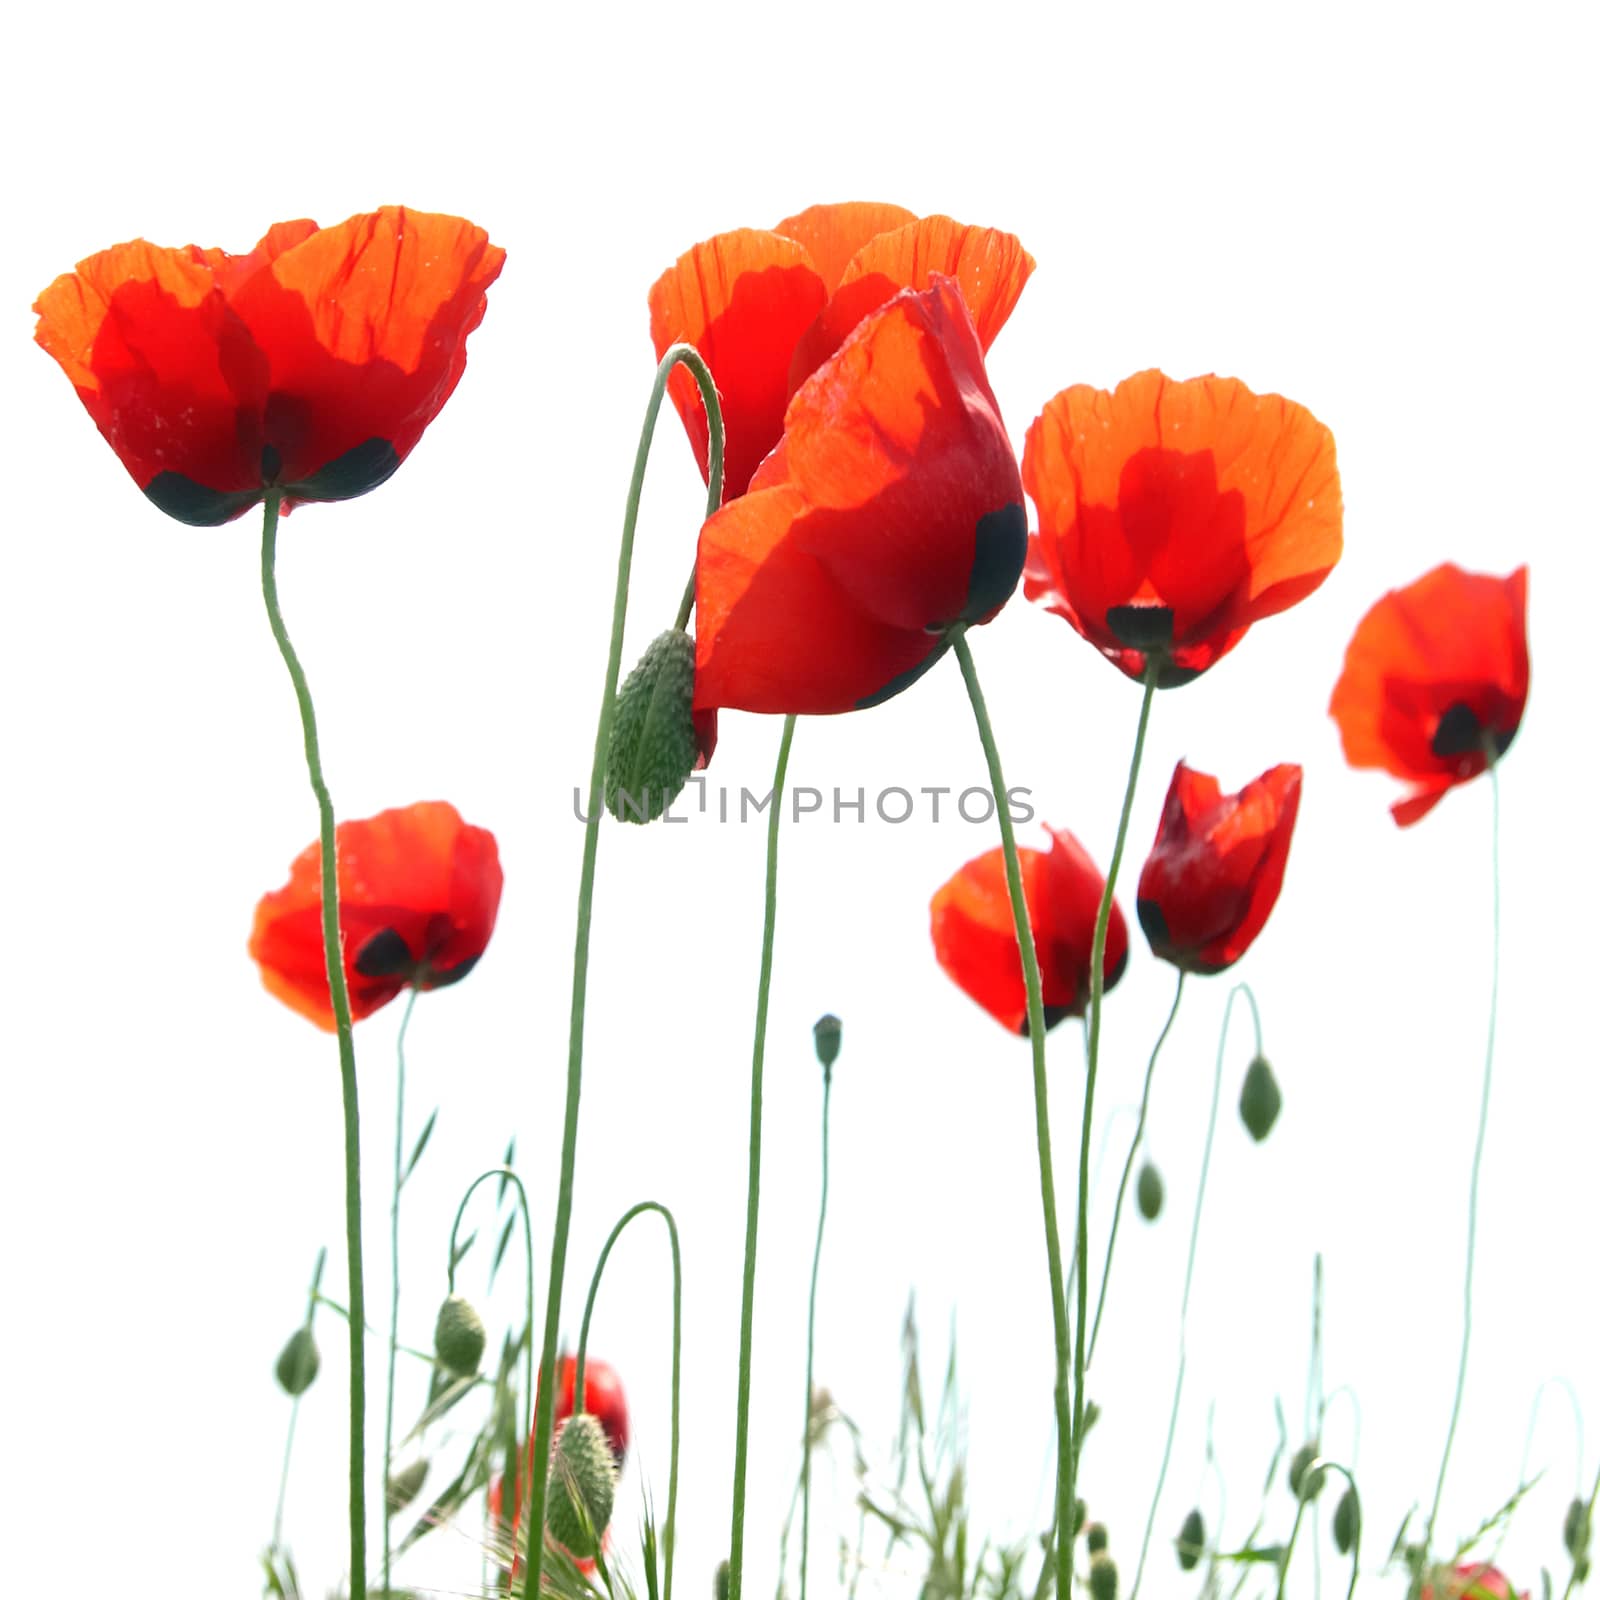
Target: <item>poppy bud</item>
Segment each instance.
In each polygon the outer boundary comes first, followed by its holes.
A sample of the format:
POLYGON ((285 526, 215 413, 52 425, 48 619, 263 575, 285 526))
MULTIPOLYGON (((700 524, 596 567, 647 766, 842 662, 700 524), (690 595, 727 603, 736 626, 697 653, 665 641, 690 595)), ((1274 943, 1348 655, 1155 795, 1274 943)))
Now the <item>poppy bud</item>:
POLYGON ((1270 1065, 1264 1057, 1258 1055, 1250 1064, 1244 1080, 1240 1101, 1240 1115, 1252 1138, 1258 1143, 1265 1139, 1276 1121, 1282 1106, 1282 1097, 1270 1065))
POLYGON ((1587 1551, 1590 1538, 1589 1515, 1587 1502, 1580 1498, 1575 1498, 1568 1507, 1563 1525, 1563 1544, 1569 1555, 1576 1561, 1587 1551))
POLYGON ((1139 1212, 1146 1221, 1155 1221, 1161 1212, 1164 1195, 1164 1185, 1158 1170, 1153 1164, 1147 1161, 1141 1169, 1137 1182, 1136 1194, 1139 1212))
POLYGON ((1176 1543, 1177 1557, 1180 1569, 1186 1572, 1193 1570, 1198 1563, 1204 1551, 1205 1535, 1204 1523, 1200 1512, 1197 1507, 1184 1518, 1176 1543))
POLYGON ((693 719, 695 651, 693 640, 680 629, 668 629, 652 642, 617 694, 606 766, 605 805, 617 820, 644 823, 660 817, 683 788, 700 755, 693 719))
POLYGON ((1360 1501, 1354 1486, 1348 1486, 1336 1506, 1332 1526, 1332 1533, 1335 1545, 1340 1554, 1349 1554, 1359 1537, 1361 1521, 1360 1501))
POLYGON ((824 1014, 814 1025, 814 1040, 817 1057, 826 1072, 830 1070, 840 1051, 842 1026, 840 1020, 832 1014, 824 1014))
POLYGON ((486 1343, 485 1329, 475 1308, 463 1296, 452 1294, 441 1305, 435 1328, 435 1353, 441 1365, 456 1378, 473 1377, 478 1371, 486 1343))
POLYGON ((388 1476, 386 1484, 386 1502, 388 1513, 393 1516, 410 1504, 420 1490, 428 1471, 428 1461, 424 1458, 419 1458, 388 1476))
POLYGON ((297 1398, 308 1389, 316 1377, 320 1367, 320 1354, 309 1326, 302 1326, 295 1331, 283 1348, 276 1362, 276 1379, 286 1393, 297 1398))
POLYGON ((714 1582, 714 1600, 728 1600, 730 1588, 729 1562, 725 1559, 719 1563, 715 1573, 714 1582))
POLYGON ((587 1412, 567 1418, 555 1433, 545 1521, 550 1534, 578 1559, 591 1559, 596 1555, 613 1510, 616 1479, 615 1461, 599 1420, 587 1412))
POLYGON ((1091 1399, 1087 1403, 1084 1416, 1083 1432, 1085 1437, 1099 1419, 1101 1413, 1098 1404, 1091 1399))
POLYGON ((1324 1486, 1325 1472, 1321 1469, 1308 1475, 1308 1470, 1319 1455, 1318 1445, 1313 1441, 1302 1446, 1291 1459, 1288 1471, 1288 1481, 1291 1491, 1298 1499, 1308 1501, 1315 1499, 1324 1486))
POLYGON ((1089 1564, 1088 1583, 1092 1600, 1116 1600, 1118 1589, 1118 1573, 1114 1562, 1107 1554, 1101 1553, 1094 1556, 1089 1564))
POLYGON ((1081 1498, 1076 1498, 1073 1510, 1071 1528, 1071 1534, 1074 1539, 1084 1530, 1087 1513, 1086 1502, 1081 1498))
POLYGON ((1109 1541, 1108 1531, 1103 1523, 1097 1521, 1089 1524, 1085 1530, 1086 1547, 1092 1557, 1105 1551, 1109 1541))

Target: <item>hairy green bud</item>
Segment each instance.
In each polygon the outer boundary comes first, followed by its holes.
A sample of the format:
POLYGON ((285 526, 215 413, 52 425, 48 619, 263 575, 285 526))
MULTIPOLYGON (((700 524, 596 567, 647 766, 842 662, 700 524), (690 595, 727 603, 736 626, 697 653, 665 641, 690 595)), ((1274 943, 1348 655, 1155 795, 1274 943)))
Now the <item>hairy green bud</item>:
POLYGON ((578 1413, 566 1419, 557 1430, 553 1447, 545 1523, 552 1536, 578 1559, 594 1558, 613 1511, 616 1481, 615 1461, 600 1421, 590 1413, 578 1413))
POLYGON ((1105 1551, 1109 1541, 1108 1531, 1103 1523, 1097 1521, 1089 1524, 1085 1530, 1085 1537, 1087 1549, 1092 1557, 1105 1551))
POLYGON ((1264 1057, 1258 1055, 1249 1065, 1243 1084, 1239 1107, 1241 1117, 1252 1138, 1258 1143, 1264 1140, 1276 1122, 1282 1106, 1282 1096, 1270 1065, 1264 1057))
POLYGON ((1142 1166, 1137 1180, 1136 1195, 1139 1212, 1146 1221, 1155 1221, 1161 1212, 1164 1196, 1164 1185, 1158 1169, 1148 1161, 1142 1166))
POLYGON ((478 1371, 486 1344, 486 1333, 480 1317, 470 1302, 460 1295, 452 1294, 441 1305, 436 1323, 434 1344, 437 1358, 446 1371, 459 1378, 475 1376, 478 1371))
POLYGON ((1201 1512, 1197 1508, 1190 1511, 1182 1523, 1176 1543, 1177 1557, 1180 1568, 1186 1572, 1194 1569, 1203 1555, 1205 1544, 1205 1529, 1201 1512))
POLYGON ((401 1511, 414 1500, 426 1478, 429 1464, 426 1458, 419 1458, 389 1475, 386 1484, 386 1503, 388 1514, 392 1516, 401 1511))
POLYGON ((1336 1506, 1332 1524, 1332 1534, 1336 1549, 1342 1554, 1349 1554, 1359 1538, 1361 1525, 1361 1510, 1359 1496, 1353 1486, 1347 1486, 1336 1506))
POLYGON ((605 806, 617 820, 644 823, 660 818, 683 788, 698 761, 699 750, 693 722, 694 671, 695 653, 693 640, 681 630, 671 628, 654 639, 617 694, 606 765, 605 806))
POLYGON ((320 1366, 320 1354, 309 1326, 301 1326, 289 1338, 277 1359, 275 1370, 278 1383, 291 1397, 298 1397, 308 1389, 317 1376, 320 1366))
POLYGON ((1325 1472, 1322 1468, 1311 1474, 1309 1469, 1320 1453, 1318 1444, 1313 1441, 1302 1446, 1291 1459, 1288 1471, 1288 1481, 1290 1489, 1297 1499, 1308 1501, 1315 1499, 1320 1493, 1325 1483, 1325 1472))
POLYGON ((817 1057, 826 1072, 830 1071, 839 1054, 841 1043, 842 1025, 839 1018, 831 1014, 824 1014, 814 1025, 814 1040, 817 1057))
POLYGON ((1088 1584, 1092 1600, 1116 1600, 1118 1589, 1118 1572, 1115 1564, 1108 1554, 1100 1553, 1092 1558, 1089 1567, 1088 1584))

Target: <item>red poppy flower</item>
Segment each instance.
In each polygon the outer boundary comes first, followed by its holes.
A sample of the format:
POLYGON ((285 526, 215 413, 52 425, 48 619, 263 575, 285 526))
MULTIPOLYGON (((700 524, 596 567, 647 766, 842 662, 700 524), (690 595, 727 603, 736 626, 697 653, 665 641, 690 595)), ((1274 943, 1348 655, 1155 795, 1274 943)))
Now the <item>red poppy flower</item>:
MULTIPOLYGON (((1006 879, 1003 850, 996 848, 968 863, 935 894, 931 906, 931 930, 937 960, 956 984, 1006 1028, 1025 1036, 1028 1031, 1025 985, 1006 879)), ((1074 835, 1047 827, 1052 842, 1047 850, 1023 848, 1017 852, 1041 976, 1046 1030, 1070 1016, 1082 1016, 1087 1008, 1094 925, 1106 882, 1074 835)), ((1105 991, 1114 987, 1126 966, 1129 941, 1122 910, 1113 902, 1107 933, 1103 967, 1105 991)))
POLYGON ((184 523, 213 527, 243 513, 272 489, 282 490, 285 510, 300 502, 346 499, 369 491, 392 475, 450 396, 465 367, 465 339, 485 314, 485 290, 500 272, 505 257, 482 230, 458 218, 387 207, 325 230, 306 220, 275 224, 250 254, 235 257, 215 249, 158 247, 139 239, 91 256, 40 294, 35 338, 61 365, 105 438, 154 505, 184 523))
POLYGON ((1342 507, 1332 434, 1305 409, 1278 396, 1257 396, 1236 380, 1210 377, 1175 383, 1154 369, 1129 378, 1110 393, 1079 385, 1059 392, 1028 430, 1021 474, 1038 510, 1039 530, 1030 543, 1024 593, 1045 603, 1131 677, 1143 679, 1150 659, 1157 661, 1160 688, 1187 683, 1234 647, 1253 623, 1287 608, 1316 590, 1342 553, 1342 507))
MULTIPOLYGON (((409 987, 428 991, 460 981, 479 960, 493 931, 503 884, 495 837, 487 830, 466 825, 452 806, 443 802, 424 802, 338 825, 336 832, 340 928, 352 1017, 360 1021, 409 987)), ((335 1027, 324 955, 320 882, 321 845, 313 843, 293 862, 288 883, 258 902, 249 948, 268 990, 327 1031, 335 1027)))
POLYGON ((695 708, 829 714, 878 703, 908 686, 946 650, 950 625, 988 621, 1014 590, 1025 554, 1026 527, 1016 462, 983 367, 980 343, 956 283, 938 277, 927 291, 904 291, 864 319, 788 404, 783 437, 742 497, 725 505, 701 530, 696 576, 697 642, 695 708))
MULTIPOLYGON (((938 215, 921 219, 897 206, 873 203, 816 205, 768 230, 747 229, 718 235, 688 250, 653 286, 649 298, 652 334, 658 361, 675 341, 692 343, 710 367, 721 400, 725 430, 724 500, 743 495, 758 465, 780 439, 788 400, 866 315, 906 288, 927 289, 937 273, 957 280, 985 352, 1005 322, 1035 265, 1012 234, 963 225, 938 215)), ((681 367, 669 377, 669 391, 689 436, 703 476, 708 472, 708 424, 696 384, 681 367)))
MULTIPOLYGON (((1509 1579, 1498 1569, 1483 1563, 1465 1562, 1452 1569, 1442 1567, 1435 1569, 1434 1578, 1443 1590, 1442 1600, 1513 1600, 1514 1592, 1509 1579)), ((1421 1591, 1421 1600, 1438 1600, 1438 1595, 1433 1582, 1424 1582, 1421 1591)), ((1526 1591, 1520 1600, 1527 1600, 1526 1591)))
POLYGON ((1209 974, 1223 971, 1239 959, 1261 931, 1279 895, 1299 803, 1302 772, 1297 765, 1277 765, 1236 794, 1223 795, 1216 779, 1177 763, 1154 845, 1140 877, 1137 902, 1138 917, 1155 955, 1187 971, 1209 974))
POLYGON ((1404 589, 1390 591, 1364 616, 1347 648, 1343 671, 1331 697, 1330 712, 1339 725, 1345 756, 1352 766, 1379 768, 1413 784, 1412 793, 1390 807, 1397 823, 1406 827, 1427 814, 1449 789, 1485 771, 1491 749, 1496 759, 1506 753, 1520 726, 1529 689, 1529 664, 1526 627, 1527 567, 1504 578, 1472 574, 1446 562, 1404 589))

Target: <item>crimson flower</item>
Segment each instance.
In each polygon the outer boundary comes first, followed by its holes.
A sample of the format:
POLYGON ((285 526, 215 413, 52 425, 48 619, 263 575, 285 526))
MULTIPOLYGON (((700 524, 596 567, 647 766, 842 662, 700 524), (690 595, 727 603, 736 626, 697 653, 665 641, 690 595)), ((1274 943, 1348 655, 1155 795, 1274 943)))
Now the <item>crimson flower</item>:
MULTIPOLYGON (((898 206, 874 203, 817 205, 766 230, 746 229, 720 234, 693 247, 659 278, 650 291, 651 330, 658 361, 675 341, 693 344, 716 380, 725 426, 724 499, 743 495, 757 467, 782 436, 787 402, 865 316, 906 288, 927 289, 936 273, 954 278, 967 304, 984 352, 1006 322, 1035 263, 1012 234, 959 224, 940 214, 920 219, 898 206)), ((696 384, 681 367, 669 377, 669 391, 690 439, 703 476, 708 472, 708 423, 696 384)))
MULTIPOLYGON (((1433 1576, 1442 1589, 1442 1596, 1432 1582, 1425 1582, 1421 1589, 1421 1600, 1516 1600, 1510 1580, 1496 1568, 1483 1563, 1465 1562, 1452 1569, 1442 1567, 1435 1569, 1433 1576)), ((1527 1600, 1526 1591, 1520 1600, 1527 1600)))
POLYGON ((1297 765, 1277 765, 1235 794, 1224 795, 1217 780, 1179 762, 1174 771, 1154 846, 1141 874, 1137 898, 1138 917, 1154 954, 1186 971, 1214 975, 1240 959, 1260 932, 1279 896, 1300 798, 1302 771, 1297 765))
MULTIPOLYGON (((1001 849, 996 848, 969 862, 939 889, 931 903, 931 928, 936 957, 953 982, 1011 1032, 1028 1034, 1026 991, 1001 849)), ((1050 848, 1018 850, 1024 892, 1040 970, 1046 1030, 1070 1016, 1083 1016, 1088 1004, 1094 924, 1106 883, 1075 835, 1050 828, 1050 848)), ((1129 942, 1123 913, 1113 901, 1107 932, 1103 968, 1105 992, 1114 987, 1126 966, 1129 942)))
POLYGON ((1332 434, 1305 409, 1276 395, 1257 396, 1236 380, 1210 376, 1178 383, 1152 369, 1125 380, 1112 393, 1076 385, 1056 395, 1027 431, 1022 478, 1037 507, 1039 527, 1029 546, 1025 593, 1062 617, 1129 676, 1141 680, 1153 659, 1160 688, 1186 684, 1233 648, 1253 623, 1288 608, 1318 588, 1342 553, 1342 507, 1332 434))
POLYGON ((1470 780, 1506 752, 1520 727, 1530 684, 1526 625, 1527 567, 1504 578, 1468 573, 1447 562, 1403 589, 1390 591, 1371 608, 1353 635, 1328 709, 1339 726, 1345 757, 1356 768, 1380 768, 1413 785, 1411 793, 1390 807, 1397 824, 1407 827, 1428 813, 1450 788, 1470 780))
MULTIPOLYGON (((476 966, 493 931, 502 889, 502 874, 494 834, 464 823, 454 808, 445 802, 424 802, 336 826, 340 930, 352 1017, 360 1021, 409 987, 425 991, 456 983, 476 966)), ((287 885, 264 896, 257 906, 249 947, 268 991, 327 1031, 335 1028, 323 947, 320 844, 314 842, 294 860, 287 885)))
POLYGON ((163 248, 138 239, 91 256, 54 281, 37 300, 36 341, 60 363, 100 431, 156 507, 191 526, 214 526, 238 516, 275 489, 286 510, 301 502, 347 499, 368 492, 392 475, 450 396, 465 368, 465 340, 485 314, 485 291, 501 271, 505 254, 479 228, 459 218, 388 207, 323 230, 306 220, 275 224, 248 255, 194 247, 163 248))
POLYGON ((759 712, 834 713, 879 703, 906 688, 945 652, 953 625, 988 621, 1011 595, 1022 568, 1027 532, 1016 462, 983 367, 981 344, 955 282, 938 276, 926 291, 903 291, 866 317, 795 395, 786 410, 784 435, 741 497, 726 504, 701 529, 696 574, 696 710, 729 707, 759 712))

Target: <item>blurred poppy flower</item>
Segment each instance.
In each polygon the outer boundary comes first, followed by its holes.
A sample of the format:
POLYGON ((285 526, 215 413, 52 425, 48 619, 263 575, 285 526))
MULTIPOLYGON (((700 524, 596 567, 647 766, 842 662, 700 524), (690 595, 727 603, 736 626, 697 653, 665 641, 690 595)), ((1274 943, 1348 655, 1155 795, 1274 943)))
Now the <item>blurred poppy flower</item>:
POLYGON ((1140 877, 1137 901, 1138 918, 1154 953, 1184 970, 1204 974, 1222 972, 1244 954, 1263 927, 1279 895, 1300 798, 1302 771, 1297 765, 1277 765, 1235 794, 1223 795, 1216 779, 1177 763, 1154 845, 1140 877))
POLYGON ((1427 814, 1449 789, 1484 772, 1492 749, 1496 759, 1505 754, 1519 729, 1530 685, 1526 625, 1527 567, 1521 567, 1506 578, 1468 573, 1446 562, 1405 588, 1389 592, 1370 609, 1353 635, 1328 709, 1339 726, 1345 757, 1356 768, 1380 768, 1413 785, 1411 794, 1390 807, 1397 824, 1406 827, 1427 814))
MULTIPOLYGON (((336 830, 340 928, 352 1017, 360 1021, 409 987, 428 991, 458 982, 478 963, 494 928, 503 881, 495 838, 489 831, 465 824, 451 804, 424 802, 339 824, 336 830)), ((249 949, 271 994, 330 1032, 334 1024, 323 946, 319 844, 313 843, 294 860, 287 885, 264 896, 257 906, 249 949)))
POLYGON ((481 229, 459 218, 388 207, 323 230, 306 220, 276 224, 247 256, 196 247, 162 248, 138 239, 89 257, 39 295, 36 341, 60 363, 99 429, 155 506, 187 525, 213 526, 234 518, 278 488, 286 511, 299 502, 341 500, 365 493, 390 477, 449 397, 465 369, 465 340, 485 314, 485 290, 499 274, 505 257, 481 229))
POLYGON ((1077 385, 1056 395, 1027 431, 1022 478, 1037 507, 1039 527, 1029 546, 1024 593, 1063 617, 1130 677, 1142 680, 1152 659, 1162 688, 1186 684, 1234 647, 1253 623, 1288 608, 1318 588, 1342 553, 1342 507, 1332 434, 1305 409, 1278 396, 1257 396, 1236 380, 1211 376, 1177 383, 1152 369, 1125 380, 1111 393, 1077 385))
MULTIPOLYGON (((875 202, 815 206, 768 229, 722 233, 693 247, 659 278, 650 291, 651 330, 658 361, 675 341, 692 343, 710 367, 721 400, 725 429, 724 500, 743 495, 757 467, 783 434, 786 404, 804 382, 840 345, 861 319, 905 288, 927 289, 936 273, 954 278, 965 298, 984 352, 1008 318, 1035 263, 1012 234, 958 224, 945 216, 918 217, 900 207, 875 202)), ((708 424, 697 387, 688 374, 679 368, 669 377, 669 392, 684 424, 704 477, 708 471, 708 424)))
MULTIPOLYGON (((1421 1600, 1514 1600, 1514 1592, 1509 1579, 1495 1567, 1482 1563, 1466 1562, 1453 1568, 1441 1567, 1434 1569, 1433 1582, 1425 1582, 1421 1589, 1421 1600)), ((1528 1600, 1525 1592, 1520 1600, 1528 1600)))
POLYGON ((988 621, 1008 599, 1022 570, 1027 534, 1016 461, 985 373, 980 344, 955 282, 938 277, 926 291, 904 291, 864 319, 835 354, 797 391, 786 412, 783 440, 757 473, 746 495, 725 505, 701 530, 696 574, 697 640, 695 708, 830 714, 879 703, 906 688, 944 653, 952 625, 988 621))
MULTIPOLYGON (((995 848, 967 864, 936 892, 931 904, 931 928, 936 957, 952 981, 1011 1032, 1028 1034, 1025 985, 1006 879, 1003 850, 995 848)), ((1083 1015, 1087 1007, 1094 925, 1106 881, 1073 834, 1046 828, 1052 842, 1047 850, 1023 848, 1018 851, 1025 896, 1040 969, 1046 1030, 1068 1017, 1083 1015)), ((1115 986, 1126 965, 1129 941, 1123 913, 1113 901, 1107 932, 1103 972, 1106 992, 1115 986)))

